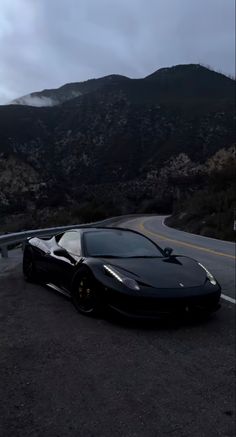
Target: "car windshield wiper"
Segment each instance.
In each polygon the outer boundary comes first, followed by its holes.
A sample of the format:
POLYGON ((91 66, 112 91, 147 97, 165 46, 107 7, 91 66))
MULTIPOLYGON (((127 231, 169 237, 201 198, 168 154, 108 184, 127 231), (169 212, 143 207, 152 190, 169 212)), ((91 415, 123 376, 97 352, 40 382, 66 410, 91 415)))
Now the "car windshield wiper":
POLYGON ((88 255, 94 258, 125 258, 127 257, 116 255, 104 254, 101 254, 97 255, 88 255))
POLYGON ((128 258, 160 258, 164 256, 161 255, 135 255, 127 257, 128 258))
POLYGON ((114 255, 104 254, 101 254, 97 255, 88 255, 94 258, 121 258, 125 259, 138 258, 160 258, 164 256, 162 255, 138 255, 124 256, 114 255))

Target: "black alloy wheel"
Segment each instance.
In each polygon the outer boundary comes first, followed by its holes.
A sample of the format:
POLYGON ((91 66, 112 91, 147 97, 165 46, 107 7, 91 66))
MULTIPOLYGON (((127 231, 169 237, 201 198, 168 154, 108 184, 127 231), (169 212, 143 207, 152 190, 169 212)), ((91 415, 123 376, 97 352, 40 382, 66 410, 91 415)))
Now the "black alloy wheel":
POLYGON ((98 296, 97 290, 97 285, 92 275, 88 270, 79 275, 78 279, 76 281, 72 294, 72 299, 74 304, 78 311, 85 315, 92 316, 97 316, 102 315, 104 308, 101 301, 98 296))

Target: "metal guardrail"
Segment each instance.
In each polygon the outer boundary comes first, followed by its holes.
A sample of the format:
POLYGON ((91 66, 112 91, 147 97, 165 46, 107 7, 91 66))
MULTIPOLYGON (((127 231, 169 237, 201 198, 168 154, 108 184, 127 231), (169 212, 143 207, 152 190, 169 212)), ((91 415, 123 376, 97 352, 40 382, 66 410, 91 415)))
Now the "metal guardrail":
POLYGON ((28 238, 42 235, 47 236, 53 235, 58 232, 62 232, 70 229, 81 228, 85 226, 102 225, 108 225, 113 223, 122 217, 113 217, 113 218, 102 220, 104 221, 99 221, 86 224, 72 225, 67 226, 55 227, 25 231, 0 235, 0 251, 3 258, 8 258, 8 247, 12 245, 19 244, 23 244, 28 238))

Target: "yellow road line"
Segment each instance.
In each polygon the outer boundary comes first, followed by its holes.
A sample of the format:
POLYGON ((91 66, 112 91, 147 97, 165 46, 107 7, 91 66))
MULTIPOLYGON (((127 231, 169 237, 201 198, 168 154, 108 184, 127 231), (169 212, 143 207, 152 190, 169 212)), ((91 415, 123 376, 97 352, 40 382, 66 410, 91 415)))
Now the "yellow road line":
POLYGON ((199 250, 206 252, 211 253, 215 255, 226 257, 233 259, 235 259, 235 256, 216 251, 192 244, 173 239, 169 238, 157 233, 146 229, 144 225, 144 222, 141 222, 138 226, 140 231, 143 232, 145 232, 149 234, 164 240, 172 242, 182 246, 193 248, 199 250))

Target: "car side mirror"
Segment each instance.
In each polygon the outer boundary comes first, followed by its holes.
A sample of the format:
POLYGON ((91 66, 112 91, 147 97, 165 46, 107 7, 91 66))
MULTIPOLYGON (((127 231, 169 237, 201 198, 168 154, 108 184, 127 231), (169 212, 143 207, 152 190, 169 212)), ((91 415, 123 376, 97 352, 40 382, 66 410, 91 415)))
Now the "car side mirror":
POLYGON ((164 250, 164 254, 166 257, 170 257, 173 251, 173 249, 169 247, 166 247, 164 250))
POLYGON ((76 260, 70 255, 71 254, 67 252, 66 249, 62 248, 58 248, 54 250, 54 254, 59 257, 63 257, 68 259, 71 263, 75 264, 76 262, 76 260))
POLYGON ((61 257, 65 256, 64 257, 68 255, 68 252, 63 248, 58 248, 54 250, 54 254, 58 256, 63 256, 61 257))

